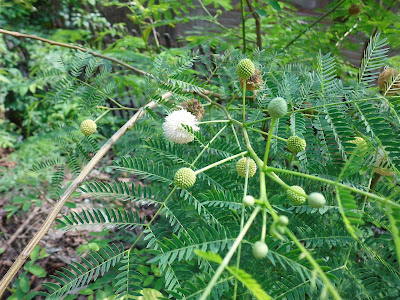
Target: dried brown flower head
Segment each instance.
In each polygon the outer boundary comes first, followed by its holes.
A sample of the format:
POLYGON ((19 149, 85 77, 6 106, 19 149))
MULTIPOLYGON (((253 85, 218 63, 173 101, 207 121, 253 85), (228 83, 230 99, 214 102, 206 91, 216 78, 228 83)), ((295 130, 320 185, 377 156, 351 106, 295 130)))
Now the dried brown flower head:
MULTIPOLYGON (((254 73, 250 78, 246 80, 246 90, 250 91, 254 91, 258 89, 261 85, 263 83, 262 78, 262 77, 259 70, 257 68, 254 73)), ((239 78, 240 84, 243 89, 243 81, 245 81, 241 78, 239 78)))
POLYGON ((399 82, 393 82, 398 75, 399 75, 399 71, 393 68, 388 67, 384 69, 382 73, 379 75, 378 82, 378 86, 381 91, 381 92, 385 92, 387 93, 385 94, 390 96, 395 94, 399 92, 400 88, 400 81, 396 80, 399 82), (388 85, 391 84, 391 86, 388 85))
POLYGON ((204 108, 200 102, 196 99, 192 99, 185 102, 181 103, 180 107, 181 107, 191 113, 200 121, 204 116, 205 112, 204 108))

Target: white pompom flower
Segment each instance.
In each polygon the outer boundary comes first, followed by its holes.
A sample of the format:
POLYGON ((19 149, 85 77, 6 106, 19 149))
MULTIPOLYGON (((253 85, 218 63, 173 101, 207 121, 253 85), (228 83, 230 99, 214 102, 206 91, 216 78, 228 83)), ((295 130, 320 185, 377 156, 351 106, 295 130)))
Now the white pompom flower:
POLYGON ((175 111, 171 113, 165 118, 165 122, 163 124, 163 129, 166 137, 173 142, 179 144, 183 144, 188 143, 194 140, 193 134, 186 129, 183 125, 187 126, 191 128, 193 132, 197 132, 200 128, 197 125, 197 120, 195 116, 189 112, 184 109, 180 109, 182 110, 175 111))

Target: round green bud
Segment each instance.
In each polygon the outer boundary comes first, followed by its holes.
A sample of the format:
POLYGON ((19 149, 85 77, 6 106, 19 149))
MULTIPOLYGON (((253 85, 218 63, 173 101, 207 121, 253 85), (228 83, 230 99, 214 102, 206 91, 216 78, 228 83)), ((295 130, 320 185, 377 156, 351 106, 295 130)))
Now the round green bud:
POLYGON ((86 119, 88 120, 85 120, 81 123, 80 128, 81 132, 85 135, 90 135, 94 133, 96 131, 97 127, 96 123, 92 120, 90 119, 86 119))
POLYGON ((243 204, 247 206, 253 206, 255 202, 255 201, 254 197, 250 195, 246 195, 243 199, 243 204))
POLYGON ((236 71, 239 77, 245 80, 246 80, 252 76, 255 72, 255 67, 253 62, 249 59, 243 59, 237 64, 236 71))
POLYGON ((269 250, 267 245, 263 242, 262 241, 258 241, 254 243, 253 248, 253 254, 256 259, 262 259, 266 257, 268 253, 269 250))
POLYGON ((282 235, 285 234, 285 226, 282 226, 280 225, 276 227, 276 231, 280 234, 282 235))
MULTIPOLYGON (((246 177, 247 161, 248 158, 244 157, 237 162, 236 167, 236 168, 238 175, 244 178, 246 177)), ((249 159, 249 166, 248 177, 250 178, 254 176, 257 170, 257 166, 254 160, 250 158, 249 159)))
POLYGON ((280 215, 278 221, 278 225, 283 226, 287 226, 289 224, 289 220, 288 217, 284 216, 285 215, 280 215))
MULTIPOLYGON (((306 197, 304 196, 302 196, 290 190, 288 190, 286 191, 289 201, 294 205, 301 205, 305 203, 306 199, 306 197)), ((296 191, 301 193, 306 194, 304 190, 299 186, 293 185, 295 186, 291 186, 292 189, 296 191)))
POLYGON ((268 105, 268 112, 271 117, 276 118, 280 118, 286 115, 287 113, 287 104, 286 100, 280 97, 275 97, 277 98, 272 99, 268 105))
POLYGON ((287 146, 288 150, 294 154, 296 154, 305 150, 306 146, 306 141, 303 139, 297 136, 291 136, 287 141, 287 146))
POLYGON ((221 15, 222 14, 222 10, 218 9, 216 12, 217 15, 221 15))
POLYGON ((323 194, 316 192, 312 192, 308 197, 308 202, 311 207, 316 208, 321 208, 325 206, 326 204, 326 200, 323 194))
POLYGON ((174 180, 175 185, 181 188, 186 189, 190 188, 191 187, 195 184, 196 179, 196 175, 194 171, 192 169, 188 168, 182 168, 178 170, 175 175, 174 180))

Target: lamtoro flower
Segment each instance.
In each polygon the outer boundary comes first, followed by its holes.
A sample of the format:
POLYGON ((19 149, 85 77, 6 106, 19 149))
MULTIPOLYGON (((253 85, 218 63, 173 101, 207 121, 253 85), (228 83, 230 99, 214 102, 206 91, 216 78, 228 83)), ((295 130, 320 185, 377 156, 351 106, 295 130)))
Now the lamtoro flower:
POLYGON ((165 118, 165 122, 163 124, 163 129, 166 137, 173 142, 179 144, 183 144, 188 143, 194 140, 194 137, 192 133, 188 131, 187 127, 190 127, 193 132, 197 132, 200 128, 197 125, 197 120, 195 116, 189 112, 184 109, 180 109, 182 110, 175 111, 171 113, 165 118))

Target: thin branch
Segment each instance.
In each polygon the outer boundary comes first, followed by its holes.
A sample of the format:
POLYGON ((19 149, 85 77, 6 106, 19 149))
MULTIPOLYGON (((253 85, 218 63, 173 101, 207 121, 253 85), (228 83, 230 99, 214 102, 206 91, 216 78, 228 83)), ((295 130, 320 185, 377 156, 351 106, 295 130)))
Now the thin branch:
MULTIPOLYGON (((241 38, 241 36, 240 35, 235 33, 234 30, 230 29, 222 24, 213 16, 211 14, 202 1, 203 0, 198 0, 199 3, 201 7, 205 12, 211 19, 209 20, 210 22, 215 24, 224 29, 235 36, 241 38)), ((247 39, 248 42, 256 44, 256 41, 249 39, 247 39)))
MULTIPOLYGON (((124 62, 114 58, 94 52, 91 50, 78 46, 58 42, 40 37, 33 35, 24 34, 19 32, 10 31, 4 30, 0 28, 0 34, 5 34, 20 38, 27 38, 41 41, 53 45, 86 52, 96 57, 99 57, 108 60, 125 67, 130 70, 140 75, 147 76, 151 76, 149 77, 155 78, 153 74, 147 72, 132 66, 124 62)), ((203 90, 202 93, 206 95, 213 95, 214 97, 222 99, 224 96, 220 94, 207 90, 203 90)), ((184 92, 194 93, 198 93, 195 91, 190 90, 184 92)))
MULTIPOLYGON (((72 194, 84 180, 91 171, 110 149, 121 137, 124 133, 134 125, 145 113, 147 109, 151 109, 155 107, 157 103, 152 101, 142 108, 115 133, 101 148, 89 162, 79 175, 66 190, 60 198, 49 215, 40 228, 10 268, 7 273, 0 282, 0 299, 7 287, 18 271, 23 265, 33 250, 50 228, 53 222, 66 202, 72 194)), ((173 95, 169 92, 162 95, 162 99, 167 99, 173 95)))
POLYGON ((262 43, 261 26, 261 22, 260 17, 254 9, 250 1, 251 0, 246 0, 247 4, 247 5, 253 16, 255 20, 256 31, 257 45, 259 49, 262 49, 262 43))
MULTIPOLYGON (((246 53, 246 34, 245 21, 245 16, 244 5, 243 0, 240 0, 241 12, 242 30, 243 49, 243 53, 246 53)), ((246 86, 245 83, 244 86, 246 86)))
POLYGON ((133 71, 138 74, 143 75, 152 76, 151 74, 139 69, 132 66, 117 59, 100 54, 97 53, 82 47, 54 41, 33 35, 24 34, 19 32, 9 31, 2 29, 0 29, 0 33, 6 34, 9 35, 20 38, 27 38, 32 39, 39 40, 43 42, 48 43, 52 45, 59 46, 76 50, 89 53, 94 56, 102 58, 123 66, 133 71))
POLYGON ((322 20, 332 13, 346 1, 344 0, 339 1, 334 7, 311 24, 298 35, 284 47, 285 51, 287 49, 294 43, 303 35, 322 20))

